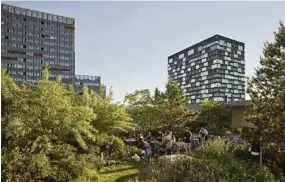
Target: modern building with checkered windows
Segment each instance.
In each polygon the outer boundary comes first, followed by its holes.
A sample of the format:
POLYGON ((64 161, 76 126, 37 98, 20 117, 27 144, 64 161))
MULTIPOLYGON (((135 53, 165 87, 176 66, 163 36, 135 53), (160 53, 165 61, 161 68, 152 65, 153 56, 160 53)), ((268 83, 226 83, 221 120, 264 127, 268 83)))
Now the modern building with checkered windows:
POLYGON ((219 35, 215 35, 211 37, 174 54, 168 57, 168 76, 170 77, 179 84, 180 88, 184 89, 185 95, 190 99, 189 104, 200 103, 202 100, 207 98, 216 101, 224 102, 233 101, 245 100, 245 43, 238 41, 219 35))

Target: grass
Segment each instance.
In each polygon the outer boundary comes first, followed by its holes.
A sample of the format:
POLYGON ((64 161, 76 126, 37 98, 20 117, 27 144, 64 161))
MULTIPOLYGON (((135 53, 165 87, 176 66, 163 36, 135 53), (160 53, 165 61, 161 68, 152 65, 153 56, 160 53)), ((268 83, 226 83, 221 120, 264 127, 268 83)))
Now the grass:
POLYGON ((125 161, 117 165, 112 166, 103 168, 99 173, 99 182, 125 182, 131 179, 135 180, 139 172, 143 167, 143 162, 139 161, 140 162, 137 162, 133 160, 128 160, 130 161, 125 161))

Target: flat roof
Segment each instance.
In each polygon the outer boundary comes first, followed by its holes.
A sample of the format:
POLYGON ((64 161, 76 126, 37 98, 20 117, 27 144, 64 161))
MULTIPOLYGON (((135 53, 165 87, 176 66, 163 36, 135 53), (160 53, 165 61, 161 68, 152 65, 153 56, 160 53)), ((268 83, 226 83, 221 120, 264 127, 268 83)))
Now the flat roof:
POLYGON ((7 12, 21 15, 28 16, 36 18, 48 20, 57 22, 69 24, 73 24, 75 23, 75 19, 70 17, 62 16, 56 14, 48 13, 40 11, 20 7, 7 4, 1 3, 1 9, 7 11, 7 12))
POLYGON ((237 42, 244 45, 244 43, 236 40, 234 39, 219 35, 220 34, 216 34, 212 36, 197 43, 184 49, 169 56, 167 57, 170 58, 178 54, 180 54, 184 52, 185 52, 190 49, 198 46, 203 43, 215 38, 215 37, 220 38, 226 39, 237 42))

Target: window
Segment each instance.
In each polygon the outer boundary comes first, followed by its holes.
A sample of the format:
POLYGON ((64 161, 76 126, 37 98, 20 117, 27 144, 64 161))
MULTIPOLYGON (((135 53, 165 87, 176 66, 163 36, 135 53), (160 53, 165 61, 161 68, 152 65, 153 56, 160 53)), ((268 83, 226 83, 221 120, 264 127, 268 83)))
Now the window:
POLYGON ((179 59, 182 59, 184 57, 184 53, 183 53, 179 55, 179 59))
POLYGON ((239 51, 243 51, 243 46, 239 45, 238 44, 238 49, 239 51))
POLYGON ((192 49, 188 51, 188 55, 190 55, 194 53, 194 49, 192 49))

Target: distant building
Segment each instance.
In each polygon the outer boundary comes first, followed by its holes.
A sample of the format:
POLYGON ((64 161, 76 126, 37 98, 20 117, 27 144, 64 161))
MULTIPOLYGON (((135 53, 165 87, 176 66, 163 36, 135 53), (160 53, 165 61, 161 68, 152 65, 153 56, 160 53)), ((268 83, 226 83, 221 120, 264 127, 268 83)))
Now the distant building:
POLYGON ((170 77, 179 84, 180 88, 184 89, 185 95, 190 99, 190 103, 200 103, 203 99, 208 98, 213 100, 222 102, 231 101, 245 100, 245 44, 241 42, 225 37, 219 35, 215 35, 211 37, 172 55, 168 57, 168 76, 170 77))
POLYGON ((7 68, 7 73, 13 78, 16 83, 30 82, 38 80, 42 77, 42 69, 48 65, 50 73, 50 79, 53 80, 57 77, 61 76, 63 83, 66 83, 74 85, 76 91, 80 93, 83 89, 83 85, 87 85, 89 89, 98 92, 101 84, 101 77, 95 76, 75 75, 75 19, 48 13, 13 6, 1 3, 1 66, 7 68))
POLYGON ((99 93, 101 84, 101 77, 99 76, 82 75, 75 75, 75 81, 74 85, 76 93, 82 93, 85 85, 86 86, 87 86, 89 90, 92 90, 98 93, 99 93))
POLYGON ((75 19, 67 17, 22 8, 3 4, 1 4, 1 66, 7 68, 8 74, 12 76, 16 83, 23 82, 30 82, 41 78, 41 69, 47 65, 50 67, 50 75, 51 79, 55 79, 56 77, 61 76, 63 82, 72 84, 74 83, 75 67, 75 19))

